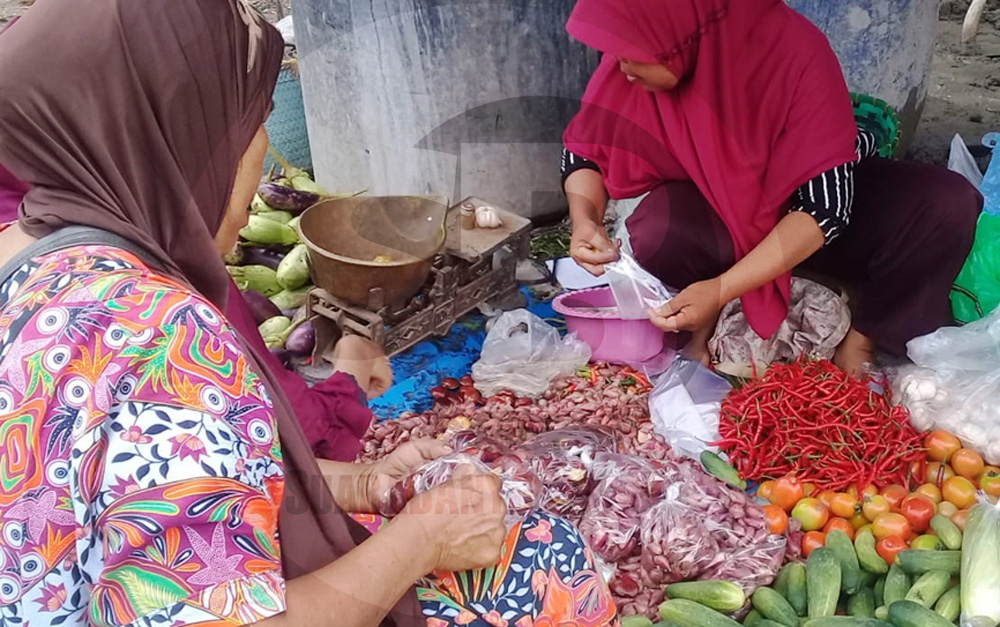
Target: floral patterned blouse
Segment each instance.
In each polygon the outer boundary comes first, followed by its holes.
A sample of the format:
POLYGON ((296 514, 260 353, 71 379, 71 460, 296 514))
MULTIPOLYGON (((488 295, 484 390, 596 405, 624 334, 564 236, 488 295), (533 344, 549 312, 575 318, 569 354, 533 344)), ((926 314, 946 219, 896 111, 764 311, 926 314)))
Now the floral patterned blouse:
POLYGON ((0 627, 240 625, 253 623, 285 611, 277 531, 277 512, 284 484, 281 454, 270 401, 261 380, 251 371, 230 327, 215 307, 179 284, 154 273, 139 258, 118 249, 97 246, 71 248, 37 258, 21 267, 0 288, 0 627))

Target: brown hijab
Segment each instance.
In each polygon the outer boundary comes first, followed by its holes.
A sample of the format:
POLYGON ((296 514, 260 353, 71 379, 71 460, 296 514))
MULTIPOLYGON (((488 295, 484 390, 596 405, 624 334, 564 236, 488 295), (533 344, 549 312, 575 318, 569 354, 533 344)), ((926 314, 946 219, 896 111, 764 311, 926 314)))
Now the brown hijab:
MULTIPOLYGON (((113 232, 143 246, 157 265, 225 310, 229 278, 212 242, 228 206, 239 161, 267 116, 283 53, 282 37, 241 0, 46 0, 33 6, 13 29, 5 33, 0 51, 0 138, 0 162, 31 187, 20 209, 20 224, 29 234, 40 238, 66 225, 86 225, 113 232)), ((246 354, 270 384, 286 465, 286 490, 279 519, 284 573, 290 579, 317 570, 354 548, 367 534, 335 505, 287 398, 246 342, 246 354)), ((410 593, 392 613, 398 627, 422 624, 417 598, 410 593)))

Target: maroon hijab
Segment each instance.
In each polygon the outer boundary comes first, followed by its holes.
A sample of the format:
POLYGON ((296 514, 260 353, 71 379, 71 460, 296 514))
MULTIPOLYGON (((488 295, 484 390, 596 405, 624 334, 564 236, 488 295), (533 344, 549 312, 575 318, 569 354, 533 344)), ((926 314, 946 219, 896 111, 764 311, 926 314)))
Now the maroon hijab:
MULTIPOLYGON (((35 5, 4 35, 0 51, 0 138, 0 163, 31 187, 20 208, 20 224, 37 238, 73 223, 105 229, 145 246, 151 258, 171 276, 187 283, 224 311, 230 282, 213 242, 228 205, 239 161, 268 113, 284 50, 281 36, 241 0, 46 0, 35 5)), ((286 466, 285 497, 279 517, 283 569, 288 579, 312 572, 348 552, 366 537, 364 531, 335 506, 307 441, 280 386, 249 343, 243 342, 246 353, 258 372, 269 382, 286 466)), ((394 614, 397 625, 421 625, 416 597, 409 594, 394 614)))
MULTIPOLYGON (((612 198, 639 196, 668 180, 692 180, 727 225, 739 258, 758 245, 782 217, 783 206, 797 188, 825 171, 855 159, 856 124, 840 65, 825 36, 803 17, 787 7, 783 0, 579 0, 566 27, 571 35, 606 55, 587 88, 583 107, 564 137, 569 150, 598 163, 612 198), (654 94, 628 81, 618 68, 618 56, 648 63, 664 63, 682 82, 674 91, 654 94)), ((787 313, 790 276, 786 276, 743 297, 744 308, 755 331, 766 339, 777 329, 787 313)))

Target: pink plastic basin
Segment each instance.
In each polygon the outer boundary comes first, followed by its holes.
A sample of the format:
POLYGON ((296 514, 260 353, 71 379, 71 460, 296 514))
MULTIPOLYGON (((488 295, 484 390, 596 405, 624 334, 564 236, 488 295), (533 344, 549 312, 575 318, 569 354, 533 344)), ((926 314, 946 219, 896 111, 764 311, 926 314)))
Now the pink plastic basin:
POLYGON ((622 320, 612 311, 591 311, 587 309, 612 307, 617 306, 609 286, 592 289, 570 292, 558 296, 553 303, 554 310, 565 317, 569 331, 574 333, 592 348, 594 360, 633 365, 649 361, 663 353, 665 345, 665 334, 654 326, 649 320, 622 320))

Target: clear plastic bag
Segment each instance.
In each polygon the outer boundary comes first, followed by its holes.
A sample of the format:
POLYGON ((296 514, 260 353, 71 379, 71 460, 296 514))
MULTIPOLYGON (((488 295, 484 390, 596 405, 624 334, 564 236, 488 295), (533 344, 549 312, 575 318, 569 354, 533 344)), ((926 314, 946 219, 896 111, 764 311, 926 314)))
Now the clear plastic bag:
POLYGON ((701 579, 730 581, 742 587, 749 597, 755 590, 773 583, 785 559, 788 540, 785 536, 770 535, 763 542, 733 549, 725 552, 725 559, 705 570, 701 575, 701 579))
POLYGON ((594 429, 574 428, 543 433, 526 442, 521 449, 522 455, 531 462, 532 467, 542 484, 542 490, 539 506, 544 511, 566 518, 575 524, 579 522, 586 507, 588 498, 594 486, 592 471, 599 453, 615 451, 615 441, 612 436, 594 429))
POLYGON ((687 486, 679 482, 668 485, 664 500, 646 512, 641 522, 640 539, 642 544, 641 571, 643 584, 660 587, 675 582, 697 578, 700 574, 714 565, 721 557, 718 543, 709 530, 684 502, 682 495, 687 486))
POLYGON ((485 339, 480 359, 472 367, 476 388, 488 398, 503 390, 509 390, 520 396, 535 398, 543 394, 555 378, 571 375, 588 362, 592 353, 590 347, 573 334, 561 337, 558 330, 527 310, 521 309, 504 313, 496 320, 485 339))
POLYGON ((673 295, 662 282, 647 271, 627 252, 622 252, 618 260, 605 265, 605 274, 615 299, 620 317, 627 320, 638 319, 648 319, 650 309, 655 309, 669 302, 673 295))
POLYGON ((719 426, 721 402, 732 389, 728 381, 705 368, 701 363, 683 358, 678 358, 656 384, 649 398, 651 417, 657 433, 661 435, 678 455, 697 460, 705 449, 713 449, 709 444, 720 439, 719 426))

